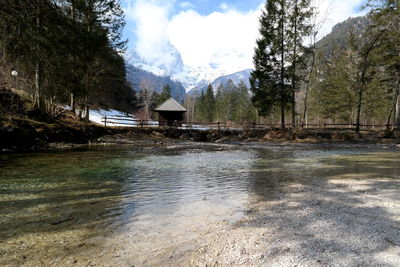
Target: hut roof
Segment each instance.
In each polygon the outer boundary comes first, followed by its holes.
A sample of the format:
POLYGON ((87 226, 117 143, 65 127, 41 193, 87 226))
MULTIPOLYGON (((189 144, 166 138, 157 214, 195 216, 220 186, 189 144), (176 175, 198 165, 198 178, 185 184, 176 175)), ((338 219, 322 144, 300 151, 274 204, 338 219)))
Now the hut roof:
POLYGON ((172 98, 170 98, 167 100, 155 109, 155 111, 173 111, 186 112, 187 110, 180 104, 174 99, 172 98))

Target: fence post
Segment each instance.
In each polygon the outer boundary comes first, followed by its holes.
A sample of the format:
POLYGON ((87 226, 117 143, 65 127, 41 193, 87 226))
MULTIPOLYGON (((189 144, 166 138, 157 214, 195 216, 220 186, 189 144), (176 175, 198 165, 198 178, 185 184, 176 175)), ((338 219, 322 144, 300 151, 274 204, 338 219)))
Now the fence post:
POLYGON ((107 117, 105 114, 104 119, 104 126, 107 127, 107 117))
POLYGON ((143 128, 143 118, 142 120, 141 118, 140 123, 141 128, 143 128))
POLYGON ((218 122, 218 130, 220 130, 220 122, 218 122))

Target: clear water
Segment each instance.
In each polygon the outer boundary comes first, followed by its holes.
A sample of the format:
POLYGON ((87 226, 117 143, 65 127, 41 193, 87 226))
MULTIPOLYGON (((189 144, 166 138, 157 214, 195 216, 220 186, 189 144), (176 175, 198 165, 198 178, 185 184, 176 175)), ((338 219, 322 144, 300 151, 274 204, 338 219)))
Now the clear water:
POLYGON ((299 183, 312 186, 315 181, 335 177, 377 177, 398 179, 400 172, 400 152, 394 149, 344 146, 279 146, 248 144, 226 151, 213 151, 191 150, 172 155, 136 153, 127 148, 72 152, 33 154, 5 155, 0 156, 0 243, 0 256, 7 260, 21 256, 23 252, 16 250, 16 241, 35 244, 35 249, 25 257, 34 259, 36 254, 47 248, 65 232, 69 231, 71 243, 101 236, 106 238, 116 233, 124 233, 135 238, 137 249, 144 249, 146 242, 160 242, 160 246, 164 246, 163 240, 189 240, 211 223, 221 221, 232 222, 245 215, 255 201, 272 199, 289 185, 299 183))

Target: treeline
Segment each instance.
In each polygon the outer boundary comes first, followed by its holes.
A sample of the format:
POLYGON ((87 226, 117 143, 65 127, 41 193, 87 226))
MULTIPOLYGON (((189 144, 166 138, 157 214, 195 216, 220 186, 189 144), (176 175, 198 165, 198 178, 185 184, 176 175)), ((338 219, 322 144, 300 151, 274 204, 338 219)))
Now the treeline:
POLYGON ((272 118, 280 115, 281 127, 285 127, 285 119, 290 119, 294 126, 328 122, 333 123, 355 124, 358 132, 361 125, 394 124, 400 127, 400 22, 400 1, 382 0, 373 0, 367 1, 369 23, 366 28, 361 30, 353 29, 347 34, 345 44, 331 43, 329 49, 318 49, 316 39, 321 24, 316 21, 316 8, 311 6, 309 0, 285 0, 281 1, 267 1, 260 22, 260 37, 258 41, 254 58, 255 69, 251 76, 251 89, 253 93, 253 100, 261 115, 272 118), (305 40, 311 40, 311 45, 305 45, 305 40), (291 116, 285 114, 290 110, 291 116))
POLYGON ((125 65, 122 56, 127 42, 122 39, 122 30, 125 24, 123 11, 118 0, 0 0, 0 81, 4 86, 13 87, 28 92, 35 107, 47 113, 56 115, 62 105, 69 104, 73 110, 78 110, 81 117, 89 118, 89 108, 105 107, 122 109, 130 112, 135 108, 136 98, 135 94, 125 79, 125 65))
POLYGON ((257 111, 252 103, 248 88, 244 82, 241 82, 236 86, 230 79, 226 85, 221 85, 217 88, 215 94, 213 88, 210 84, 206 91, 202 92, 200 96, 187 96, 184 102, 184 105, 187 110, 187 120, 193 122, 218 122, 238 124, 257 122, 257 111))

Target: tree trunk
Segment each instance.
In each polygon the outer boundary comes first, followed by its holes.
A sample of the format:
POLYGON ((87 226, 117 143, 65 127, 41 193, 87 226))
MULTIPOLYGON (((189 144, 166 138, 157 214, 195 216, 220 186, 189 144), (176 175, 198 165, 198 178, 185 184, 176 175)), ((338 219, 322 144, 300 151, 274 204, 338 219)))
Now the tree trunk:
MULTIPOLYGON (((72 91, 70 95, 71 106, 71 110, 74 114, 75 116, 76 112, 76 105, 74 97, 73 89, 70 91, 72 91)), ((71 16, 72 22, 75 26, 75 1, 71 1, 71 16)), ((74 60, 75 61, 73 57, 73 61, 75 64, 74 60)), ((72 88, 74 88, 73 86, 72 88)))
POLYGON ((396 91, 395 102, 395 107, 394 105, 395 110, 394 123, 394 128, 396 129, 400 129, 400 72, 396 72, 397 81, 395 91, 396 91))
POLYGON ((295 98, 296 86, 296 76, 297 46, 297 34, 298 36, 297 27, 298 5, 298 0, 296 0, 295 2, 294 29, 294 38, 293 57, 294 57, 293 64, 293 68, 292 87, 292 100, 291 98, 292 104, 292 127, 295 128, 296 126, 296 102, 295 98))
POLYGON ((86 110, 85 117, 85 121, 89 122, 89 113, 90 109, 89 108, 88 97, 86 97, 85 104, 85 112, 86 110))
POLYGON ((72 92, 70 95, 70 100, 71 104, 70 102, 71 107, 71 111, 75 114, 76 110, 75 103, 74 95, 72 92))
POLYGON ((362 83, 359 89, 358 98, 357 110, 356 125, 356 133, 359 133, 360 131, 360 127, 361 113, 362 103, 364 87, 363 82, 362 83))
POLYGON ((284 31, 284 14, 285 16, 284 9, 284 5, 282 2, 281 6, 282 10, 281 11, 281 20, 280 24, 281 36, 281 75, 280 79, 281 87, 281 129, 285 128, 285 83, 284 85, 285 79, 284 75, 285 73, 285 66, 284 68, 285 60, 285 50, 284 40, 285 36, 284 31))
MULTIPOLYGON (((34 104, 37 108, 41 109, 42 107, 42 99, 43 97, 41 93, 41 65, 39 55, 39 49, 38 44, 36 44, 37 48, 36 55, 35 77, 35 87, 34 100, 34 104)), ((40 13, 40 8, 38 7, 36 11, 36 25, 38 32, 41 26, 40 13)))
POLYGON ((394 107, 392 107, 389 113, 389 115, 387 121, 386 129, 389 130, 391 127, 390 128, 392 116, 394 109, 394 107))
POLYGON ((34 100, 34 104, 38 109, 42 108, 42 104, 41 85, 41 69, 40 62, 41 61, 37 60, 35 70, 35 85, 34 100))
POLYGON ((304 102, 303 119, 303 123, 307 128, 308 122, 308 98, 311 87, 311 83, 312 75, 314 71, 315 63, 315 43, 316 45, 315 39, 314 37, 313 44, 312 58, 310 70, 306 84, 304 102))

